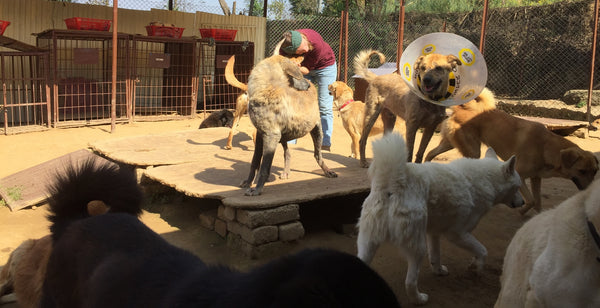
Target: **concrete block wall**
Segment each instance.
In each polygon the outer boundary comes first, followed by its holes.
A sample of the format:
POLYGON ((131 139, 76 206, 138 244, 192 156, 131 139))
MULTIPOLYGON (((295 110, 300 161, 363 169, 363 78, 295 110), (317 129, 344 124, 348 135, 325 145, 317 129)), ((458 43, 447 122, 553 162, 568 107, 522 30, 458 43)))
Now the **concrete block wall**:
POLYGON ((227 206, 221 205, 215 210, 204 212, 200 214, 200 222, 203 227, 214 231, 221 236, 228 239, 228 244, 236 248, 240 249, 243 253, 252 258, 256 258, 266 253, 271 249, 279 248, 286 242, 294 241, 303 237, 305 233, 304 228, 300 221, 299 208, 299 204, 290 204, 266 209, 239 209, 227 206))

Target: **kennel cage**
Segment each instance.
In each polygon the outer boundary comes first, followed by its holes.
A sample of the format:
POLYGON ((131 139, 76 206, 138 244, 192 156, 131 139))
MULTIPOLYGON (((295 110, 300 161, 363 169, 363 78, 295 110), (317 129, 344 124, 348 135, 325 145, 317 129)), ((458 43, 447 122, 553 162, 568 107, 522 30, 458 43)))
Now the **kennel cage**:
POLYGON ((196 109, 196 98, 198 91, 197 65, 198 61, 198 51, 193 37, 176 38, 135 35, 132 40, 132 50, 133 102, 134 116, 136 120, 147 120, 166 119, 184 116, 191 117, 195 115, 196 109))
MULTIPOLYGON (((110 123, 111 119, 112 81, 112 33, 103 31, 71 30, 52 29, 36 34, 36 43, 38 47, 50 50, 50 77, 52 85, 52 96, 53 123, 54 127, 63 126, 79 126, 91 124, 101 124, 110 123)), ((128 121, 131 117, 131 112, 129 108, 130 90, 128 86, 129 74, 128 56, 130 43, 128 34, 118 33, 117 38, 117 69, 115 121, 128 121)))
POLYGON ((225 67, 229 58, 235 54, 234 74, 241 83, 247 83, 251 71, 254 65, 254 43, 247 41, 217 41, 210 39, 200 39, 197 41, 199 46, 201 63, 200 68, 198 106, 198 110, 208 110, 235 109, 236 98, 243 91, 228 84, 225 78, 225 67))
POLYGON ((49 70, 49 53, 38 48, 5 36, 0 36, 0 46, 18 51, 0 51, 0 76, 2 83, 2 102, 0 106, 0 124, 5 135, 48 129, 51 124, 50 99, 50 90, 48 82, 49 70))

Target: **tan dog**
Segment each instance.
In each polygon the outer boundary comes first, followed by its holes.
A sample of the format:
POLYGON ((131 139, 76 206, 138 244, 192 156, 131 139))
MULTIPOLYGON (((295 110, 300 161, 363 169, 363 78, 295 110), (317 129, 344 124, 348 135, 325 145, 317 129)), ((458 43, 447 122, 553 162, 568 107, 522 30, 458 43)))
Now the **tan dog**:
MULTIPOLYGON (((329 94, 333 96, 334 99, 333 103, 334 109, 338 110, 341 117, 344 128, 350 136, 352 141, 351 148, 351 157, 359 159, 359 143, 365 120, 365 104, 361 101, 353 101, 353 90, 345 83, 341 81, 336 81, 328 86, 329 94)), ((383 124, 382 119, 378 118, 370 131, 369 136, 371 136, 383 133, 383 124)))
MULTIPOLYGON (((47 264, 52 251, 52 238, 50 234, 39 239, 29 239, 23 242, 11 253, 7 262, 0 272, 0 297, 11 292, 15 295, 17 301, 20 307, 39 307, 43 289, 43 285, 46 274, 47 264)), ((87 211, 89 216, 95 216, 107 213, 110 209, 104 202, 97 200, 87 203, 87 211)))
POLYGON ((323 138, 316 89, 314 85, 304 78, 297 63, 284 56, 274 55, 259 62, 253 69, 249 77, 248 86, 248 93, 249 99, 248 112, 251 120, 257 131, 256 143, 248 178, 242 182, 241 187, 247 187, 246 195, 260 195, 266 181, 269 176, 274 154, 278 142, 283 146, 284 154, 284 170, 279 178, 285 179, 289 177, 291 155, 289 151, 287 142, 301 137, 310 132, 314 145, 314 156, 326 177, 337 177, 337 174, 329 169, 322 158, 321 143, 323 138), (255 188, 250 188, 259 167, 258 181, 255 188))
POLYGON ((494 97, 492 92, 485 89, 478 98, 463 105, 452 107, 453 113, 442 125, 442 139, 439 145, 427 154, 426 161, 430 161, 436 156, 453 148, 457 148, 464 157, 480 158, 481 143, 493 148, 500 157, 505 160, 515 154, 517 158, 516 169, 522 178, 521 192, 526 200, 526 204, 520 211, 523 215, 531 208, 541 211, 541 178, 558 177, 571 179, 580 190, 585 189, 593 180, 598 168, 598 161, 592 152, 585 151, 571 141, 548 130, 543 124, 515 117, 494 108, 494 97), (531 193, 525 182, 528 177, 531 183, 531 193))
MULTIPOLYGON (((418 128, 425 128, 422 137, 414 162, 421 162, 428 144, 436 128, 446 116, 445 107, 433 104, 421 99, 409 89, 399 74, 395 73, 378 76, 367 69, 371 55, 378 55, 381 63, 385 62, 385 57, 381 52, 372 50, 365 50, 358 53, 354 60, 355 73, 360 74, 369 84, 366 91, 365 98, 366 110, 364 127, 361 136, 359 147, 361 166, 368 167, 365 155, 366 144, 369 133, 380 114, 384 125, 384 133, 390 133, 393 129, 397 115, 406 121, 406 142, 408 149, 408 162, 412 161, 415 138, 418 128)), ((446 89, 442 86, 448 82, 448 71, 461 63, 455 56, 440 56, 435 53, 419 58, 415 64, 419 69, 424 87, 424 92, 432 98, 437 97, 439 93, 446 94, 446 89), (438 75, 437 71, 446 72, 446 76, 438 75)))
MULTIPOLYGON (((233 55, 227 62, 225 69, 225 78, 227 82, 231 85, 245 91, 237 97, 236 102, 236 106, 234 114, 233 122, 228 136, 227 143, 225 147, 227 149, 232 149, 232 140, 240 120, 243 115, 247 112, 248 104, 247 85, 241 82, 235 77, 234 73, 235 55, 233 55)), ((257 133, 254 132, 252 137, 254 142, 257 133)))
POLYGON ((598 307, 600 303, 600 216, 600 181, 594 181, 586 190, 578 193, 554 208, 543 212, 530 219, 517 231, 507 249, 503 264, 503 271, 501 277, 501 289, 495 308, 543 307, 598 307))

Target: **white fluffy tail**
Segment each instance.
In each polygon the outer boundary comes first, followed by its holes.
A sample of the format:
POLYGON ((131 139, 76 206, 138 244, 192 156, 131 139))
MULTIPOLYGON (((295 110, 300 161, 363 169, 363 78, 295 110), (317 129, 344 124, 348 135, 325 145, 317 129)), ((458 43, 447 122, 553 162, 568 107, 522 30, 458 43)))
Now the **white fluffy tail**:
POLYGON ((389 191, 397 192, 406 185, 407 159, 407 151, 405 142, 401 134, 393 132, 386 134, 381 138, 373 141, 372 144, 374 158, 369 168, 368 173, 371 179, 371 190, 374 191, 391 192, 389 191))

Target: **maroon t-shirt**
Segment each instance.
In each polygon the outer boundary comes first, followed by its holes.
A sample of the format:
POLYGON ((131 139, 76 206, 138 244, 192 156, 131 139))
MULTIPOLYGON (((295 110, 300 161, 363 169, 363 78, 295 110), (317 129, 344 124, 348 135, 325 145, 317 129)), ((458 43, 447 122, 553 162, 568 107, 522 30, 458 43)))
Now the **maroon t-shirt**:
MULTIPOLYGON (((311 29, 298 29, 297 31, 304 34, 313 47, 313 49, 304 54, 304 59, 301 65, 306 67, 310 70, 321 69, 334 64, 336 60, 335 59, 335 55, 332 49, 329 44, 325 42, 319 33, 311 29)), ((283 50, 279 52, 283 54, 283 50)))

